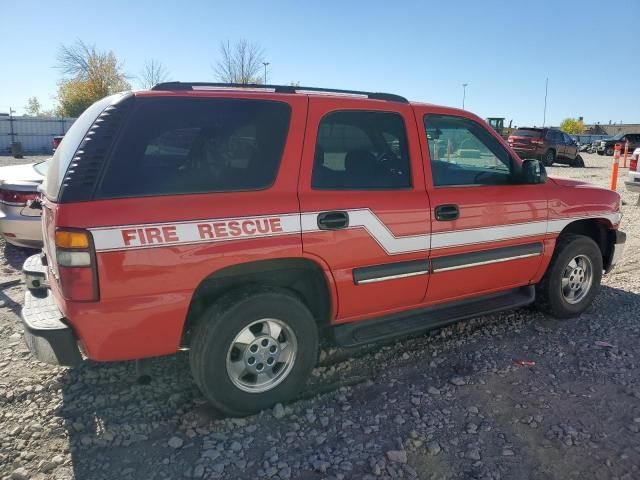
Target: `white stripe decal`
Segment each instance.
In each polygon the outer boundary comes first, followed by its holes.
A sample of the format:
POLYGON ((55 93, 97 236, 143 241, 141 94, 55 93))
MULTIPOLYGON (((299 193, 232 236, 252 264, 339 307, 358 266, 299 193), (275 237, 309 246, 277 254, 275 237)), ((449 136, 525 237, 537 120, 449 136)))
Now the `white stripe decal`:
MULTIPOLYGON (((317 223, 318 212, 310 212, 248 217, 239 217, 193 221, 92 228, 90 230, 93 236, 96 251, 106 251, 218 242, 296 234, 308 232, 321 232, 317 223)), ((604 213, 585 216, 511 224, 435 233, 400 236, 395 236, 381 220, 369 209, 346 210, 349 215, 349 229, 363 229, 390 255, 424 251, 534 236, 544 235, 548 233, 558 233, 571 222, 582 219, 595 218, 607 219, 616 226, 620 221, 621 213, 604 213)))

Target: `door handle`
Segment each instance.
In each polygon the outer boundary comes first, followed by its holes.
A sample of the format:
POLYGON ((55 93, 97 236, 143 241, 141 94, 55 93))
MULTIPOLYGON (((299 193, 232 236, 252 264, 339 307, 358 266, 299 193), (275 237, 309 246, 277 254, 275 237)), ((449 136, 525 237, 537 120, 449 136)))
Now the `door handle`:
POLYGON ((317 218, 317 225, 320 230, 335 230, 347 228, 349 225, 349 217, 347 212, 341 211, 333 211, 329 212, 324 212, 319 214, 317 218))
POLYGON ((450 221, 455 220, 459 218, 459 209, 457 205, 453 204, 447 204, 443 205, 435 207, 435 216, 436 220, 441 221, 450 221))

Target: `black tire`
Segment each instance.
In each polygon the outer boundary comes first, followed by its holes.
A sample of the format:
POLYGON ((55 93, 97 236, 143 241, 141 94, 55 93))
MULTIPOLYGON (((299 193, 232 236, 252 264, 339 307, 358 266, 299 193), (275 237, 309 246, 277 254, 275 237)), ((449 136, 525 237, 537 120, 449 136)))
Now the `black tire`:
POLYGON ((289 290, 277 288, 255 286, 230 292, 221 298, 201 315, 193 331, 190 352, 190 362, 192 374, 196 383, 207 400, 215 407, 226 414, 234 416, 248 415, 272 406, 279 402, 285 402, 293 398, 305 384, 317 361, 318 353, 318 330, 314 318, 306 306, 289 290), (253 322, 263 319, 277 319, 285 323, 295 334, 297 345, 297 354, 288 373, 281 382, 264 392, 247 392, 238 387, 231 379, 227 369, 227 359, 232 343, 238 334, 253 322))
POLYGON ((614 148, 612 147, 607 147, 605 152, 607 156, 613 156, 614 152, 614 148))
POLYGON ((579 168, 584 168, 585 166, 585 164, 583 158, 582 159, 581 155, 577 155, 573 161, 571 165, 574 167, 579 168))
POLYGON ((547 150, 543 156, 542 161, 543 165, 547 166, 548 167, 552 166, 555 161, 556 157, 555 158, 555 153, 553 150, 549 149, 550 150, 547 150))
POLYGON ((590 306, 598 292, 602 275, 603 263, 602 254, 598 246, 591 238, 582 235, 566 234, 558 239, 550 264, 543 278, 536 286, 536 308, 557 318, 570 318, 578 316, 590 306), (562 280, 563 274, 570 261, 578 255, 584 255, 591 261, 593 279, 590 287, 583 298, 578 303, 571 303, 566 300, 562 292, 562 280))
POLYGON ((604 154, 604 151, 600 151, 596 150, 596 153, 601 156, 605 155, 604 154))

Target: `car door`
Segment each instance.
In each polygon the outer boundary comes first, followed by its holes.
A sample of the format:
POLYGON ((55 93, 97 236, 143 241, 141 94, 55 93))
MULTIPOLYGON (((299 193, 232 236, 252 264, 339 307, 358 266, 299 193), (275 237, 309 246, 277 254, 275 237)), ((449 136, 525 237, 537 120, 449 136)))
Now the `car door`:
POLYGON ((577 155, 578 148, 574 140, 568 135, 562 132, 562 136, 564 141, 564 151, 563 156, 570 160, 574 160, 577 155))
POLYGON ((432 233, 430 257, 432 272, 426 297, 428 303, 451 301, 529 284, 540 268, 542 256, 553 247, 545 242, 548 211, 547 201, 549 188, 545 184, 535 185, 518 184, 518 178, 521 161, 507 149, 503 141, 486 127, 478 117, 454 114, 436 107, 425 107, 417 113, 418 121, 423 125, 422 138, 424 145, 427 189, 432 207, 431 211, 432 233))
POLYGON ((337 323, 406 308, 421 302, 425 294, 428 280, 429 206, 425 188, 419 138, 410 105, 397 102, 314 96, 310 96, 307 129, 299 185, 299 197, 302 215, 302 238, 304 255, 322 261, 333 275, 339 305, 333 315, 337 323))

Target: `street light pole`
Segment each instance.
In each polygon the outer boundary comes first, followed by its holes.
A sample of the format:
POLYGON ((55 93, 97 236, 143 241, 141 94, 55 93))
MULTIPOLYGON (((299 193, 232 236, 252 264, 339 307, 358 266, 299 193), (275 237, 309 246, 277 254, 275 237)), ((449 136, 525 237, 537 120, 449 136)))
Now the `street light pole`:
POLYGON ((468 83, 464 83, 462 84, 463 88, 463 92, 462 107, 463 111, 465 108, 466 90, 466 88, 468 85, 468 83))
POLYGON ((544 127, 546 123, 546 113, 547 105, 548 85, 548 78, 547 76, 545 83, 545 92, 544 103, 543 120, 543 124, 542 126, 544 127))
POLYGON ((264 66, 264 85, 268 84, 267 83, 267 66, 271 63, 267 62, 262 62, 264 66))

